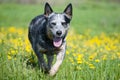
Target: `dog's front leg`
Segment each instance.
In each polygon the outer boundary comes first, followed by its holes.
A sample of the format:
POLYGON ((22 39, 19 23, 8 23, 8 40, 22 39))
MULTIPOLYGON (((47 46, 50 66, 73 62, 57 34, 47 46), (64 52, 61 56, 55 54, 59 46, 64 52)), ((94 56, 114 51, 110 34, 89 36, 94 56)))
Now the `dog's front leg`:
POLYGON ((48 63, 48 70, 52 69, 51 68, 54 57, 54 55, 53 55, 49 53, 48 53, 47 57, 48 63))
POLYGON ((45 72, 48 71, 48 66, 46 64, 46 62, 45 62, 43 53, 41 53, 39 48, 41 48, 35 45, 33 47, 34 51, 37 56, 39 63, 41 69, 43 69, 41 70, 45 72))
POLYGON ((42 70, 42 71, 46 73, 47 71, 48 73, 48 67, 44 59, 44 57, 43 53, 39 53, 37 54, 38 58, 40 67, 42 70))
POLYGON ((60 66, 61 65, 65 55, 66 43, 64 43, 61 47, 61 49, 57 54, 56 62, 55 63, 50 70, 49 73, 50 76, 54 76, 58 70, 60 66))

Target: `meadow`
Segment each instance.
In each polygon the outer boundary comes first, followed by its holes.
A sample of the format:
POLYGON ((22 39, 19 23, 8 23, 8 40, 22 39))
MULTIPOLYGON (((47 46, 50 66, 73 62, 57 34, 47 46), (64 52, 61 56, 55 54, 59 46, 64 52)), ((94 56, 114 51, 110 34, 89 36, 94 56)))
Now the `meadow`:
MULTIPOLYGON (((69 33, 67 37, 67 49, 65 59, 58 72, 55 77, 50 77, 49 75, 45 74, 42 73, 39 68, 37 59, 34 53, 28 40, 27 34, 28 30, 27 30, 29 23, 34 16, 38 15, 43 12, 43 5, 36 5, 10 4, 0 4, 0 80, 119 80, 120 78, 120 14, 119 16, 120 11, 120 7, 119 3, 109 3, 103 2, 99 3, 95 3, 91 2, 93 3, 85 3, 78 6, 72 5, 76 7, 74 7, 74 13, 73 18, 71 23, 71 27, 69 33)), ((63 11, 64 7, 55 6, 55 8, 53 5, 53 9, 58 12, 63 11)))

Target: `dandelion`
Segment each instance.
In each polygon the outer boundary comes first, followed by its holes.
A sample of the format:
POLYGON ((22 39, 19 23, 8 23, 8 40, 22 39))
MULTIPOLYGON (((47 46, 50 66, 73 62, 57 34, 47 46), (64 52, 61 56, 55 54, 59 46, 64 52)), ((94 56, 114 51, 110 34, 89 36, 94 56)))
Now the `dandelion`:
POLYGON ((69 53, 69 51, 66 51, 67 56, 69 53))
POLYGON ((89 64, 89 68, 94 69, 95 69, 95 66, 93 64, 89 64))
POLYGON ((77 58, 77 62, 78 64, 82 64, 83 62, 83 54, 78 54, 77 58))
POLYGON ((97 53, 94 53, 89 56, 89 60, 91 61, 96 57, 97 53))
POLYGON ((94 56, 92 54, 90 57, 89 55, 89 60, 93 60, 94 58, 94 56))
POLYGON ((21 29, 20 29, 17 31, 19 35, 22 35, 23 34, 23 30, 21 29))
POLYGON ((96 59, 95 62, 99 63, 101 61, 98 59, 96 59))
POLYGON ((78 59, 77 62, 78 64, 82 64, 84 62, 80 59, 78 59))
POLYGON ((16 51, 15 50, 11 50, 11 54, 14 55, 16 54, 16 51))
POLYGON ((9 52, 6 54, 11 55, 11 53, 9 52))
POLYGON ((9 55, 7 56, 8 60, 11 60, 13 58, 9 55))
POLYGON ((105 45, 105 49, 109 51, 111 50, 110 47, 106 46, 105 45))
POLYGON ((29 54, 31 51, 30 46, 28 45, 27 44, 25 49, 29 54))
POLYGON ((83 54, 78 54, 78 58, 82 59, 83 58, 83 54))
POLYGON ((23 43, 22 38, 18 38, 18 45, 22 47, 23 45, 23 43))
POLYGON ((10 27, 9 30, 10 33, 15 33, 16 30, 15 27, 10 27))

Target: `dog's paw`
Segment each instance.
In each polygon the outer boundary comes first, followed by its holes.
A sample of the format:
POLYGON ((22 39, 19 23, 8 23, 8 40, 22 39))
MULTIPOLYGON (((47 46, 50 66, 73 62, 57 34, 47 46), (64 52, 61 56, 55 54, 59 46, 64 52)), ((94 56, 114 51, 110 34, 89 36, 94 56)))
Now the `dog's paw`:
POLYGON ((49 75, 52 76, 54 76, 56 74, 57 70, 55 68, 51 68, 50 72, 49 70, 49 75))

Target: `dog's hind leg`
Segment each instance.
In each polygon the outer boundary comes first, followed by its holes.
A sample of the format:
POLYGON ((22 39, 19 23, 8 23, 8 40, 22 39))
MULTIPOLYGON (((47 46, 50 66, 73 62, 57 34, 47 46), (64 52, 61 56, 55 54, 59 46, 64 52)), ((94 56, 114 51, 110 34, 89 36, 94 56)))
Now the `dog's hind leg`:
POLYGON ((61 65, 65 55, 66 43, 63 43, 63 46, 62 44, 61 49, 57 54, 56 62, 55 63, 50 70, 49 73, 50 76, 54 76, 58 70, 60 66, 61 65))

